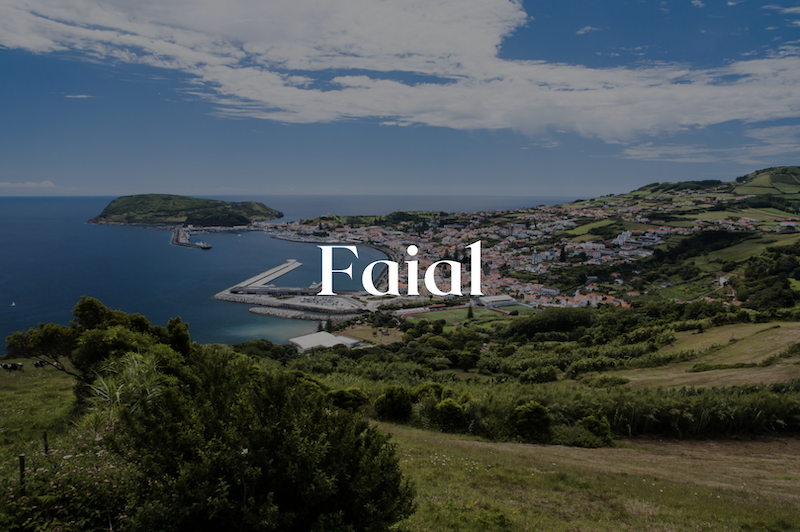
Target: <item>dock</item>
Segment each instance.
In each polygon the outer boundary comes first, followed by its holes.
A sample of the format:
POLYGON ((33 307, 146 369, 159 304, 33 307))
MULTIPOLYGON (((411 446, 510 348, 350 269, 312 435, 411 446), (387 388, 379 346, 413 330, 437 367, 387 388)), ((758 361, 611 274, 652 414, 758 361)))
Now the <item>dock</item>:
POLYGON ((303 264, 294 259, 289 259, 286 263, 266 271, 243 282, 230 289, 231 291, 249 288, 262 287, 301 266, 303 264))
POLYGON ((320 289, 320 283, 313 283, 308 287, 279 287, 269 283, 303 265, 295 259, 290 259, 285 263, 244 281, 215 295, 214 299, 264 307, 256 310, 251 308, 251 312, 293 319, 321 320, 332 319, 340 321, 361 314, 367 310, 366 305, 359 300, 346 296, 318 296, 320 289))

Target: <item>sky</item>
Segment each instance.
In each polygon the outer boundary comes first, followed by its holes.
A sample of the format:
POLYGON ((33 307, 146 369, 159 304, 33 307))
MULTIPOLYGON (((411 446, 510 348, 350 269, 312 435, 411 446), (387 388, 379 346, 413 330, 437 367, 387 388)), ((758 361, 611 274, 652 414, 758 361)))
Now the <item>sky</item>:
POLYGON ((0 5, 0 196, 121 195, 156 192, 193 195, 340 194, 591 196, 624 192, 655 182, 709 179, 729 181, 763 167, 800 164, 800 3, 741 0, 590 1, 420 0, 4 0, 0 5))

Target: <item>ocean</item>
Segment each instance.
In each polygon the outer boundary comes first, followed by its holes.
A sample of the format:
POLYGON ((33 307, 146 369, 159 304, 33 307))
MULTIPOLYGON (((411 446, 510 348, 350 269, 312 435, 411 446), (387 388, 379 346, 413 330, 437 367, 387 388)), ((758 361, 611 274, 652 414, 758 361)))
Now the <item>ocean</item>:
MULTIPOLYGON (((146 316, 152 323, 164 326, 171 317, 179 316, 188 323, 193 340, 203 343, 235 343, 261 337, 276 343, 316 331, 318 323, 250 314, 247 305, 213 300, 213 294, 293 258, 304 265, 276 281, 281 286, 307 286, 320 280, 320 249, 314 244, 280 241, 261 232, 223 233, 200 236, 213 247, 207 251, 170 245, 171 232, 151 228, 86 224, 87 220, 99 214, 114 197, 0 197, 0 339, 43 322, 70 323, 72 308, 82 295, 95 297, 109 307, 146 316)), ((565 202, 575 198, 546 198, 509 196, 215 196, 228 201, 259 201, 286 214, 276 222, 299 220, 326 214, 351 215, 382 215, 401 210, 432 210, 455 212, 510 209, 565 202)), ((370 262, 386 257, 375 249, 359 247, 359 259, 354 260, 354 278, 360 279, 360 271, 370 262)), ((341 274, 336 279, 336 289, 360 289, 360 281, 349 284, 341 274)))

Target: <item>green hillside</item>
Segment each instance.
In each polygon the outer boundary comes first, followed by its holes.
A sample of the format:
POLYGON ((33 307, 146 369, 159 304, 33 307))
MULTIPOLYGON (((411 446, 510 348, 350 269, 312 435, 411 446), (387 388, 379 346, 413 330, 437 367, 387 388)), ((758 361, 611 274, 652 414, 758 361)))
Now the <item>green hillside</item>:
POLYGON ((174 225, 181 224, 199 226, 224 226, 247 225, 256 220, 268 220, 282 217, 283 213, 258 202, 229 202, 218 200, 196 198, 185 196, 162 194, 144 194, 117 198, 110 203, 99 216, 91 219, 88 223, 111 224, 159 225, 174 225))
POLYGON ((797 195, 800 191, 800 167, 794 166, 789 166, 785 167, 775 167, 759 170, 750 174, 736 178, 736 184, 735 193, 739 195, 757 194, 774 195, 797 195))

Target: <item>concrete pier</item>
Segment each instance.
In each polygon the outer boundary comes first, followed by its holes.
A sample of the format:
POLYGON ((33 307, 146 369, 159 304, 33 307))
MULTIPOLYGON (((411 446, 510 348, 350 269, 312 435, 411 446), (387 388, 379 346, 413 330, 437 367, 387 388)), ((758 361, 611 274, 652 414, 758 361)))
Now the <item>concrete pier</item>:
POLYGON ((241 283, 230 289, 231 291, 251 287, 259 287, 264 286, 278 278, 303 265, 295 259, 289 259, 287 262, 251 278, 241 283))
POLYGON ((215 295, 213 299, 260 306, 264 309, 251 309, 250 312, 288 318, 314 320, 329 319, 340 321, 367 311, 367 305, 351 296, 318 296, 320 285, 315 283, 308 287, 277 287, 269 283, 302 265, 299 261, 291 259, 285 263, 244 281, 215 295))

